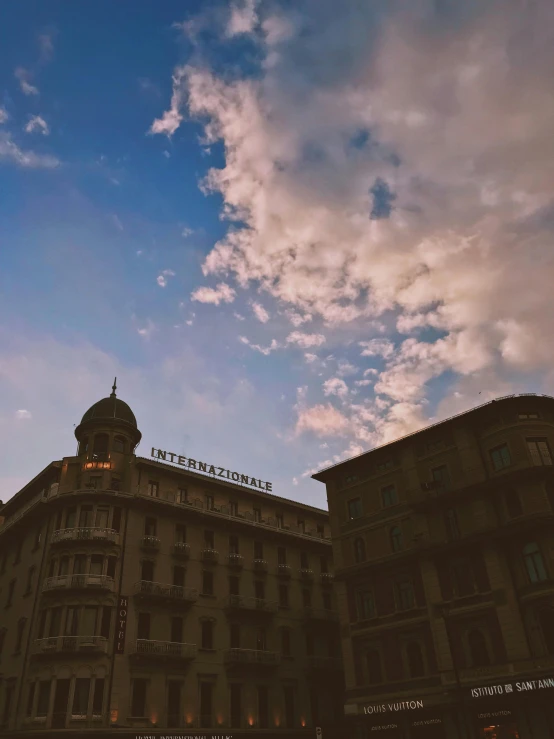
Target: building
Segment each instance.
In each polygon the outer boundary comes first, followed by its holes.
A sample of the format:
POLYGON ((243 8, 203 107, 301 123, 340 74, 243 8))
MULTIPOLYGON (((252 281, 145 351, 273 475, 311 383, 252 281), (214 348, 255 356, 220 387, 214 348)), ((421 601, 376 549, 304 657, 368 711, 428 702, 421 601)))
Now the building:
POLYGON ((503 397, 313 475, 327 486, 346 684, 346 713, 357 737, 382 736, 388 739, 493 739, 551 739, 554 735, 554 476, 551 453, 554 443, 554 397, 528 395, 503 397))
POLYGON ((304 737, 320 725, 331 738, 343 715, 344 697, 338 618, 333 587, 332 546, 327 512, 273 495, 269 483, 153 448, 149 459, 134 455, 142 434, 128 405, 115 396, 115 383, 112 394, 89 408, 76 430, 77 454, 51 463, 1 508, 0 537, 0 726, 3 736, 127 735, 168 734, 168 730, 202 729, 202 736, 239 736, 304 737))

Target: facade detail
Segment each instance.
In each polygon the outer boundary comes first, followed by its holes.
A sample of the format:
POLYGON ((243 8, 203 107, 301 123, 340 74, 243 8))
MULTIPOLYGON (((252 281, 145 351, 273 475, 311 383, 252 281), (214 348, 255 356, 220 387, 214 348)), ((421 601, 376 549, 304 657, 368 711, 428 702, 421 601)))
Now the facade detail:
POLYGON ((112 394, 89 408, 76 430, 78 454, 53 462, 0 509, 0 729, 3 736, 40 736, 169 734, 169 729, 207 736, 307 736, 321 726, 327 738, 344 736, 342 725, 344 705, 342 668, 328 512, 256 489, 134 454, 141 435, 130 407, 115 396, 115 383, 112 394))
POLYGON ((315 474, 314 478, 327 485, 346 688, 345 712, 352 728, 348 735, 363 739, 377 735, 393 739, 551 739, 554 735, 554 469, 554 397, 526 395, 501 398, 315 474))

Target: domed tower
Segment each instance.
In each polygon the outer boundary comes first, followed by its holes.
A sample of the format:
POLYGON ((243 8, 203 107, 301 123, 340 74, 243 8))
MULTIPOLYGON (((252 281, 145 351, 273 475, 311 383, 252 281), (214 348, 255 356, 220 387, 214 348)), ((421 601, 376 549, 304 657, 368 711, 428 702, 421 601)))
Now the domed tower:
POLYGON ((80 459, 82 472, 81 485, 93 488, 118 490, 125 485, 129 463, 129 455, 132 455, 142 436, 138 429, 135 415, 127 404, 116 396, 116 377, 110 396, 100 400, 87 410, 75 431, 76 438, 79 443, 77 455, 80 459))

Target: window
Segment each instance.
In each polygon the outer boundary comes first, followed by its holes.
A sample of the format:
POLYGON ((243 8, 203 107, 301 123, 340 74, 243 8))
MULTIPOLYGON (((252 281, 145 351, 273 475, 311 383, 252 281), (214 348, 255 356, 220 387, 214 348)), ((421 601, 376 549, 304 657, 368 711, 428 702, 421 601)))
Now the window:
POLYGON ((178 728, 181 724, 181 704, 182 682, 175 680, 168 680, 167 687, 167 728, 178 728))
POLYGON ((254 584, 255 598, 259 600, 264 600, 265 598, 265 583, 262 581, 255 581, 254 584))
POLYGON ((183 618, 179 616, 175 616, 171 618, 171 624, 170 639, 173 644, 178 644, 183 642, 183 618))
POLYGON ((493 468, 496 472, 511 465, 511 458, 509 450, 507 445, 504 444, 490 450, 490 455, 493 468))
POLYGON ((391 547, 393 552, 400 552, 403 548, 403 542, 402 533, 400 527, 396 526, 391 529, 390 534, 391 547))
POLYGON ((447 467, 444 465, 431 469, 432 480, 435 482, 435 488, 442 492, 448 490, 450 486, 450 479, 447 467))
POLYGON ((69 606, 66 610, 65 615, 65 628, 63 634, 69 636, 78 636, 79 616, 79 611, 78 607, 73 606, 69 606))
POLYGON ((149 560, 143 560, 141 564, 141 580, 149 582, 154 582, 154 562, 149 560))
POLYGON ((311 591, 307 589, 303 589, 302 592, 303 608, 307 608, 311 607, 311 591))
POLYGON ((242 724, 242 686, 239 684, 231 684, 229 688, 230 690, 230 708, 231 728, 241 728, 242 724))
POLYGON ((116 436, 115 438, 114 436, 113 446, 113 450, 114 452, 123 453, 125 452, 125 438, 120 436, 116 436))
POLYGON ((284 656, 291 656, 291 639, 290 630, 287 628, 281 628, 281 651, 284 656))
POLYGON ((215 549, 215 538, 214 531, 210 530, 204 530, 204 544, 207 549, 215 549))
POLYGON ((482 632, 478 629, 469 630, 467 637, 469 652, 470 663, 472 667, 478 667, 490 665, 490 657, 487 642, 482 632))
POLYGON ((39 547, 41 542, 42 530, 39 526, 36 531, 35 536, 33 547, 33 551, 36 551, 39 547))
POLYGON ((93 699, 92 712, 93 716, 98 716, 102 714, 103 705, 104 687, 104 678, 98 678, 98 676, 95 680, 94 687, 93 699))
POLYGON ((103 457, 107 455, 109 442, 109 438, 107 434, 100 433, 95 435, 94 439, 93 448, 93 459, 103 457))
POLYGON ((322 538, 324 535, 324 525, 322 524, 317 524, 316 527, 317 534, 321 536, 322 538))
POLYGON ((176 493, 176 502, 180 504, 184 504, 188 502, 188 490, 185 488, 178 488, 178 489, 176 493))
POLYGON ((120 491, 121 489, 121 480, 119 476, 114 474, 111 475, 110 485, 110 489, 113 491, 120 491))
POLYGON ((81 627, 80 632, 81 635, 93 636, 97 634, 96 626, 98 614, 98 607, 94 606, 89 607, 85 606, 83 610, 81 627))
POLYGON ((62 612, 62 607, 56 607, 51 609, 50 616, 49 630, 48 637, 56 637, 60 635, 61 618, 62 612))
POLYGON ((255 540, 254 545, 254 559, 263 559, 263 543, 255 540))
POLYGON ((89 441, 88 437, 83 437, 79 444, 79 448, 78 453, 80 455, 85 454, 88 450, 89 441))
POLYGON ((357 497, 348 501, 347 505, 348 511, 348 519, 351 520, 358 518, 362 516, 362 507, 361 498, 357 497))
POLYGON ((531 583, 541 582, 547 580, 548 578, 544 561, 542 554, 537 543, 533 542, 526 545, 523 549, 523 557, 528 577, 531 583))
POLYGON ((278 547, 277 552, 278 560, 278 564, 286 564, 287 559, 286 554, 286 548, 284 547, 278 547))
POLYGON ((112 529, 119 533, 121 524, 121 507, 114 507, 113 511, 112 520, 112 529))
POLYGON ((376 614, 375 600, 372 591, 368 590, 362 590, 357 592, 357 604, 358 620, 364 620, 374 618, 376 614))
POLYGON ((267 640, 266 631, 263 627, 256 630, 256 649, 259 651, 265 651, 267 647, 267 640))
POLYGON ((253 510, 254 521, 258 522, 262 522, 262 518, 261 509, 257 507, 254 507, 253 510))
POLYGON ((185 568, 181 566, 174 566, 173 571, 173 585, 179 587, 183 587, 185 584, 185 568))
POLYGON ((285 716, 285 728, 294 728, 295 722, 295 704, 294 699, 295 687, 291 685, 283 685, 285 716))
POLYGON ((111 618, 112 608, 109 606, 103 606, 101 611, 100 630, 100 636, 101 636, 107 639, 110 637, 111 618))
POLYGON ((506 491, 504 498, 505 499, 506 511, 508 518, 514 518, 520 516, 523 512, 521 501, 518 494, 516 490, 512 489, 506 491))
POLYGON ((450 541, 456 540, 460 538, 460 533, 458 521, 457 513, 455 509, 450 509, 446 511, 444 516, 447 538, 450 541))
POLYGON ((354 541, 354 557, 356 563, 361 563, 366 561, 366 553, 365 542, 361 537, 357 537, 354 541))
POLYGON ((213 622, 208 620, 203 620, 201 623, 201 647, 204 649, 213 649, 213 622))
POLYGON ((72 507, 67 509, 65 519, 65 528, 69 529, 75 527, 76 523, 76 507, 72 507))
POLYGON ((402 580, 396 583, 396 600, 397 610, 404 611, 415 607, 415 600, 413 586, 412 582, 409 580, 402 580))
POLYGON ((213 511, 215 507, 214 502, 214 496, 210 494, 205 494, 205 501, 206 509, 212 511, 213 511))
POLYGON ((389 485, 382 488, 381 493, 382 503, 383 507, 387 507, 395 505, 398 503, 398 498, 395 485, 389 485))
POLYGON ((231 516, 238 517, 239 513, 238 506, 238 502, 235 500, 229 500, 229 512, 231 516))
POLYGON ((175 533, 175 539, 176 543, 186 543, 186 526, 183 524, 176 524, 175 533))
POLYGON ((148 683, 147 679, 141 678, 136 678, 132 680, 131 703, 131 717, 145 717, 147 713, 146 701, 147 699, 147 691, 148 683))
POLYGON ((323 590, 322 595, 323 606, 325 610, 332 610, 332 600, 331 593, 328 591, 324 591, 323 590))
POLYGON ((302 519, 298 518, 297 521, 297 525, 301 533, 305 534, 305 521, 302 519))
POLYGON ((300 554, 300 568, 304 570, 308 570, 309 568, 309 561, 308 556, 306 552, 302 551, 300 554))
POLYGON ((230 624, 230 648, 240 648, 240 625, 235 623, 230 624))
POLYGON ((534 419, 538 419, 540 414, 536 413, 521 413, 519 414, 518 415, 518 419, 521 420, 534 419))
POLYGON ((138 614, 137 633, 137 639, 150 640, 150 623, 151 622, 150 613, 145 613, 143 612, 138 614))
POLYGON ((96 511, 95 526, 98 528, 107 528, 108 524, 109 514, 109 507, 105 506, 98 506, 96 511))
POLYGON ((7 600, 5 606, 6 608, 11 607, 15 588, 16 580, 14 579, 12 580, 11 580, 8 587, 8 591, 7 600))
POLYGON ((206 682, 202 682, 200 685, 200 728, 210 728, 212 725, 212 699, 213 687, 212 683, 206 682))
POLYGON ((145 520, 145 525, 144 532, 145 536, 151 536, 155 537, 157 534, 157 522, 155 518, 147 517, 145 520))
POLYGON ((75 554, 73 562, 73 574, 85 574, 86 570, 87 559, 86 555, 82 554, 75 554))
POLYGON ((213 595, 213 572, 205 570, 202 574, 202 595, 213 595))
POLYGON ((37 717, 47 717, 50 699, 51 685, 51 680, 41 680, 38 684, 38 694, 36 714, 37 717))
POLYGON ((472 565, 470 559, 461 559, 453 562, 450 569, 451 571, 453 591, 455 596, 460 597, 471 595, 476 591, 476 584, 472 565))
POLYGON ((36 686, 36 682, 30 683, 27 701, 27 705, 26 716, 32 716, 36 686))
POLYGON ((526 441, 534 466, 552 466, 552 455, 546 438, 528 438, 526 441))
POLYGON ((115 578, 116 574, 116 570, 117 558, 116 556, 108 556, 107 560, 106 575, 111 578, 115 578))
POLYGON ((284 518, 282 513, 277 513, 276 515, 276 519, 277 527, 282 529, 284 526, 284 518))
POLYGON ((36 568, 33 564, 33 566, 29 567, 27 576, 26 593, 30 593, 32 590, 34 573, 35 573, 36 568))
POLYGON ((83 527, 87 528, 93 526, 93 505, 82 505, 80 509, 79 520, 79 527, 83 527))
POLYGON ((376 465, 376 471, 379 472, 392 468, 394 465, 394 460, 391 458, 387 458, 389 459, 384 460, 376 465))
POLYGON ((229 594, 234 596, 238 596, 239 594, 239 578, 235 576, 231 576, 230 578, 229 576, 229 594))
POLYGON ((263 685, 258 685, 257 688, 258 710, 258 723, 260 728, 267 729, 269 725, 269 713, 268 690, 267 686, 263 685))
POLYGON ((382 683, 383 679, 382 666, 380 654, 377 650, 373 649, 366 654, 366 662, 368 677, 368 684, 372 685, 382 683))
POLYGON ((21 650, 22 642, 25 628, 27 619, 25 618, 20 618, 17 625, 17 631, 15 647, 14 653, 18 654, 21 650))
POLYGON ((103 567, 104 559, 102 555, 97 555, 93 554, 90 559, 90 563, 89 574, 93 575, 97 575, 99 576, 103 574, 103 567))
POLYGON ((279 584, 279 606, 282 608, 289 608, 289 592, 287 584, 279 584))
POLYGON ((424 676, 425 672, 425 666, 422 652, 420 644, 416 642, 410 642, 406 647, 406 654, 408 666, 408 671, 410 678, 416 678, 424 676))
POLYGON ((68 556, 62 556, 59 561, 58 576, 66 576, 69 572, 69 561, 70 561, 68 556))
POLYGON ((148 488, 147 488, 149 496, 157 498, 159 497, 159 483, 156 481, 150 480, 148 483, 148 488))
POLYGON ((229 538, 229 553, 232 554, 239 554, 239 540, 238 536, 234 535, 230 535, 229 538))
POLYGON ((92 489, 97 490, 102 488, 102 481, 103 477, 100 475, 90 475, 89 478, 89 483, 87 487, 91 488, 92 489))
POLYGON ((72 716, 86 716, 88 712, 88 704, 90 689, 90 678, 76 678, 75 683, 72 711, 72 716))

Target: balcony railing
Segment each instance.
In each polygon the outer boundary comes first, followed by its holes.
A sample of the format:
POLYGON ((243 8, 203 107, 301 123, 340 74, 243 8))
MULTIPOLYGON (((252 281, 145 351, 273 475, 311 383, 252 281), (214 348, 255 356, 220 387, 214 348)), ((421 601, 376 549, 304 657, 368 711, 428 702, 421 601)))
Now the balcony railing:
POLYGON ((257 611, 269 613, 275 613, 278 609, 278 603, 273 601, 269 601, 265 599, 253 597, 246 597, 238 595, 229 595, 224 601, 223 606, 230 609, 253 611, 257 611))
POLYGON ((164 599, 174 602, 191 603, 195 602, 198 597, 198 590, 193 588, 188 588, 181 586, 154 582, 142 580, 135 583, 134 588, 134 594, 138 596, 150 597, 164 599))
POLYGON ((291 576, 291 566, 287 564, 281 563, 279 563, 278 566, 277 570, 277 574, 282 577, 290 578, 291 576))
POLYGON ((141 639, 137 639, 135 643, 135 655, 145 655, 155 657, 170 658, 184 660, 191 660, 195 658, 197 651, 197 645, 178 642, 161 641, 141 639))
POLYGON ((224 651, 224 662, 227 664, 265 665, 270 666, 277 666, 280 662, 280 653, 263 650, 257 650, 237 648, 232 648, 224 651))
POLYGON ((321 575, 321 583, 323 584, 332 583, 334 580, 334 574, 332 573, 326 572, 322 572, 321 575))
POLYGON ((303 610, 304 618, 310 621, 324 621, 328 622, 331 621, 333 622, 338 620, 338 612, 334 610, 322 608, 316 608, 305 606, 303 610))
POLYGON ((313 570, 312 570, 308 568, 301 568, 300 571, 300 576, 303 580, 307 580, 309 581, 313 580, 314 575, 313 570))
POLYGON ((324 671, 342 671, 343 667, 341 659, 337 657, 319 656, 312 655, 307 658, 308 665, 308 669, 315 672, 324 671))
POLYGON ((159 538, 155 536, 151 535, 144 535, 141 539, 140 544, 141 548, 146 550, 155 551, 159 550, 161 542, 159 538))
POLYGON ((84 541, 115 544, 119 544, 119 533, 112 529, 101 527, 76 527, 72 528, 60 529, 53 532, 52 537, 52 543, 84 542, 84 541))
POLYGON ((253 567, 254 571, 263 573, 267 572, 268 564, 266 560, 262 559, 254 559, 253 562, 253 567))
POLYGON ((114 579, 108 576, 89 574, 74 574, 72 575, 63 575, 46 578, 43 587, 43 591, 57 591, 65 589, 100 589, 114 591, 114 579))
POLYGON ((236 568, 238 569, 243 567, 243 556, 237 553, 227 553, 227 562, 229 567, 236 568))
POLYGON ((188 559, 190 556, 190 544, 183 542, 177 542, 172 545, 172 551, 173 555, 182 559, 188 559))
POLYGON ((214 549, 210 548, 206 548, 201 551, 201 561, 209 563, 218 563, 219 552, 214 549))
POLYGON ((58 636, 56 637, 49 637, 35 640, 33 646, 33 654, 37 655, 41 654, 62 653, 107 653, 107 638, 100 636, 58 636))

